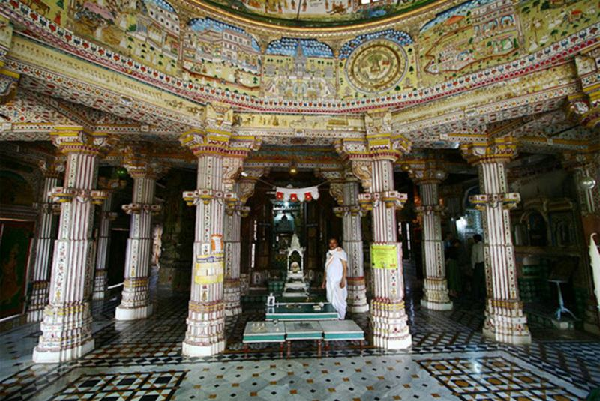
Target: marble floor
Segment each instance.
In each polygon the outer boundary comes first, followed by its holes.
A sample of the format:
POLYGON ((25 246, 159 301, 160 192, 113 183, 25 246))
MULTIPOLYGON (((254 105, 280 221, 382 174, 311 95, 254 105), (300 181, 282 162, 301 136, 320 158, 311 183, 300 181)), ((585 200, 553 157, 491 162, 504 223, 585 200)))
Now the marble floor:
MULTIPOLYGON (((277 346, 255 345, 246 356, 242 349, 241 339, 245 322, 264 319, 264 314, 259 305, 245 305, 242 315, 227 320, 228 347, 225 353, 209 358, 185 358, 180 353, 186 327, 187 299, 183 296, 154 294, 155 314, 149 319, 131 322, 116 322, 113 318, 118 301, 117 296, 93 305, 95 350, 77 362, 63 364, 33 365, 30 355, 39 335, 39 325, 27 325, 0 335, 0 400, 221 400, 225 399, 258 400, 433 400, 584 400, 591 391, 600 385, 600 338, 578 331, 562 331, 531 327, 534 341, 530 347, 514 347, 487 341, 482 338, 483 304, 459 300, 454 311, 428 311, 420 307, 421 290, 416 280, 408 274, 407 309, 413 341, 412 350, 390 352, 368 346, 361 352, 357 343, 336 343, 320 358, 310 342, 294 344, 291 359, 281 355, 277 346)), ((353 315, 354 319, 368 332, 367 315, 353 315)))

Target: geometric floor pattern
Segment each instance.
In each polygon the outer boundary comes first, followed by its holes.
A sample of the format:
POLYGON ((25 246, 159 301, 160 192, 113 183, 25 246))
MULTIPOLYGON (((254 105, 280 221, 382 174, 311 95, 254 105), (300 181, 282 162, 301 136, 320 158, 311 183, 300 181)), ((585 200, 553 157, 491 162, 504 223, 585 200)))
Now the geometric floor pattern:
POLYGON ((455 300, 453 311, 432 311, 420 307, 422 292, 417 281, 405 272, 406 296, 405 303, 413 346, 406 350, 386 351, 369 344, 370 332, 368 314, 349 315, 365 330, 367 340, 362 355, 357 342, 332 342, 333 347, 319 359, 313 342, 294 342, 290 360, 280 354, 277 345, 255 344, 246 357, 241 340, 245 322, 264 320, 264 308, 255 304, 244 304, 242 314, 226 319, 227 348, 222 354, 204 358, 188 358, 181 355, 181 343, 185 336, 188 300, 185 295, 154 295, 154 314, 147 319, 124 322, 114 321, 114 309, 119 303, 118 292, 104 302, 94 302, 92 308, 95 349, 75 363, 35 365, 30 357, 40 335, 39 324, 29 324, 0 335, 0 400, 225 400, 452 400, 583 400, 590 391, 600 387, 600 338, 580 331, 560 331, 531 326, 533 342, 530 346, 510 346, 486 340, 481 333, 483 321, 483 304, 460 299, 455 300))
POLYGON ((155 373, 139 373, 92 375, 82 375, 68 386, 53 396, 52 400, 103 400, 126 401, 132 400, 149 401, 170 400, 186 375, 186 371, 170 371, 155 373))
POLYGON ((455 395, 462 399, 475 400, 481 399, 496 400, 541 400, 576 399, 583 395, 573 393, 565 387, 561 386, 554 380, 532 373, 530 366, 526 367, 499 356, 494 357, 438 359, 429 359, 417 362, 439 382, 447 388, 455 395))

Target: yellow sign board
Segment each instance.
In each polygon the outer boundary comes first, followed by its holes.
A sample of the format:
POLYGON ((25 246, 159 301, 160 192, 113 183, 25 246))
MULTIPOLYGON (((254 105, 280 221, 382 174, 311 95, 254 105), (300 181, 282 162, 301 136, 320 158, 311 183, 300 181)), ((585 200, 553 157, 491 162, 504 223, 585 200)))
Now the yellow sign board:
POLYGON ((371 264, 373 268, 394 269, 398 268, 398 250, 396 244, 371 244, 371 264))
POLYGON ((223 254, 222 253, 214 255, 204 255, 197 257, 194 269, 194 282, 197 284, 214 284, 223 282, 224 263, 223 254))

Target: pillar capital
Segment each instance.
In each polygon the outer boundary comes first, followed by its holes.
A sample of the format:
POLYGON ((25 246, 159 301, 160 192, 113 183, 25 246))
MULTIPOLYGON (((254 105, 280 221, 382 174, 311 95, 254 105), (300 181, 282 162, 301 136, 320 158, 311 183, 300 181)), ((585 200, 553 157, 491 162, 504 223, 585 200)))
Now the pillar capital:
POLYGON ((260 177, 266 173, 267 169, 265 168, 254 168, 250 169, 244 169, 243 175, 239 181, 238 193, 241 204, 244 205, 248 200, 254 193, 256 183, 260 177))
POLYGON ((66 161, 64 157, 60 156, 56 157, 49 157, 39 162, 39 166, 42 173, 45 178, 59 178, 61 174, 65 172, 65 163, 66 161))
POLYGON ((407 158, 399 162, 403 167, 408 166, 409 177, 418 185, 427 184, 440 184, 447 176, 447 172, 443 161, 434 154, 426 153, 407 158))
POLYGON ((167 166, 154 157, 153 153, 149 148, 142 146, 128 145, 122 149, 123 155, 123 166, 125 167, 132 178, 156 178, 168 170, 167 166))
POLYGON ((112 140, 111 136, 107 133, 93 132, 88 132, 81 127, 72 127, 55 127, 53 131, 49 134, 54 145, 59 148, 62 153, 66 154, 75 153, 98 154, 102 151, 110 147, 112 140))
POLYGON ((517 144, 516 139, 510 136, 491 139, 483 142, 473 142, 461 145, 461 151, 465 159, 470 163, 474 165, 489 163, 507 163, 516 157, 517 153, 517 144))

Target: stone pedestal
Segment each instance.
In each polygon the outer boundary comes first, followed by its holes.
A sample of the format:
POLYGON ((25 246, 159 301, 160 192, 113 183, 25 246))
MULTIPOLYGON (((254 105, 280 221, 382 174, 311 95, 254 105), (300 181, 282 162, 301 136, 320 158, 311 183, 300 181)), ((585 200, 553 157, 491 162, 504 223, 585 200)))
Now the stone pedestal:
POLYGON ((518 193, 507 193, 506 163, 516 155, 516 145, 509 139, 501 138, 489 143, 464 145, 462 150, 468 160, 478 166, 480 194, 469 198, 481 212, 484 231, 484 256, 487 296, 483 333, 485 337, 501 342, 512 344, 531 344, 531 336, 518 292, 516 267, 511 235, 511 224, 509 211, 521 200, 518 193))
POLYGON ((32 271, 33 269, 32 286, 29 302, 27 309, 27 322, 40 322, 43 318, 43 311, 49 300, 49 275, 50 271, 53 247, 56 240, 56 219, 53 212, 53 206, 50 194, 51 190, 58 185, 59 174, 64 170, 64 164, 55 160, 45 162, 41 165, 44 175, 44 182, 41 197, 41 201, 38 205, 38 219, 36 232, 34 240, 32 271))
POLYGON ((43 321, 41 325, 42 333, 39 344, 34 348, 33 359, 34 363, 53 363, 64 362, 78 358, 93 349, 94 342, 91 336, 91 319, 89 303, 86 299, 85 288, 88 279, 92 241, 93 209, 94 204, 101 204, 107 196, 106 192, 94 190, 97 176, 98 159, 100 148, 107 144, 106 137, 94 134, 88 134, 80 130, 66 129, 52 134, 53 141, 66 155, 67 162, 63 187, 55 187, 52 191, 52 199, 61 204, 58 238, 55 244, 49 295, 49 305, 45 308, 43 321))
POLYGON ((151 165, 144 154, 136 153, 136 157, 127 158, 125 165, 134 180, 133 203, 123 206, 123 210, 131 216, 130 232, 127 245, 124 280, 121 303, 115 310, 115 319, 120 320, 131 320, 145 318, 152 313, 152 306, 149 302, 149 272, 152 254, 153 239, 152 230, 152 213, 160 211, 160 205, 153 205, 156 180, 157 167, 151 165))

